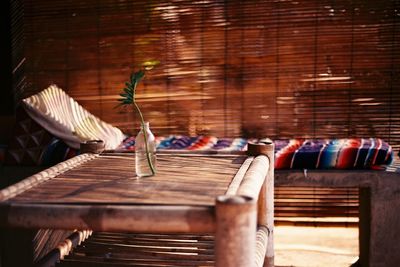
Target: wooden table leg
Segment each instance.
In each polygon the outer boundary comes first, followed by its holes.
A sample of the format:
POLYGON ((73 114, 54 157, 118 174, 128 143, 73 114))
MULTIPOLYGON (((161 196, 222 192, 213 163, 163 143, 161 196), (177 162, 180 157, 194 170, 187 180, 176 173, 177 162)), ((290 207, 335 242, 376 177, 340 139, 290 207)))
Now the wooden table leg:
POLYGON ((254 266, 255 262, 256 226, 257 228, 257 206, 254 200, 239 196, 221 196, 217 198, 216 209, 216 228, 215 253, 216 267, 250 267, 254 266))

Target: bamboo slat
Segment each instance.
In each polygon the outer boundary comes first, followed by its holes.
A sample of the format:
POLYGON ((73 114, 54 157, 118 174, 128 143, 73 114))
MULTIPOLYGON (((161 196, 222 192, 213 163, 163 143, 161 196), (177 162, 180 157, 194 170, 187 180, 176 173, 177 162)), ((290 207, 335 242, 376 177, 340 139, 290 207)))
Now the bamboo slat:
POLYGON ((89 239, 85 241, 84 246, 79 246, 73 250, 71 254, 65 257, 58 266, 62 267, 69 266, 149 266, 149 267, 162 266, 166 267, 171 266, 214 266, 214 255, 213 251, 214 245, 214 236, 208 235, 178 234, 169 235, 161 234, 133 234, 119 233, 95 232, 89 239))
POLYGON ((70 253, 73 249, 79 245, 85 240, 92 234, 92 230, 83 230, 81 231, 75 231, 64 240, 55 248, 51 251, 44 257, 39 260, 35 264, 36 267, 45 267, 54 266, 55 263, 61 260, 70 253))
POLYGON ((88 161, 94 159, 97 155, 89 154, 83 154, 73 158, 60 163, 41 172, 37 174, 31 176, 23 180, 0 191, 0 201, 4 201, 22 193, 36 186, 41 183, 57 176, 88 161))
POLYGON ((134 154, 105 154, 99 156, 95 159, 56 176, 39 186, 35 186, 13 198, 13 202, 76 203, 96 203, 100 204, 123 203, 162 204, 166 203, 178 205, 182 204, 195 205, 213 205, 216 196, 224 194, 229 184, 245 159, 245 156, 224 156, 212 155, 205 157, 200 155, 192 156, 159 155, 157 161, 157 175, 149 178, 139 179, 135 176, 134 161, 134 154))
POLYGON ((60 242, 65 242, 63 241, 74 232, 70 230, 50 229, 41 229, 36 232, 34 239, 32 241, 34 249, 34 256, 33 261, 36 262, 44 257, 50 253, 54 248, 58 246, 60 242))

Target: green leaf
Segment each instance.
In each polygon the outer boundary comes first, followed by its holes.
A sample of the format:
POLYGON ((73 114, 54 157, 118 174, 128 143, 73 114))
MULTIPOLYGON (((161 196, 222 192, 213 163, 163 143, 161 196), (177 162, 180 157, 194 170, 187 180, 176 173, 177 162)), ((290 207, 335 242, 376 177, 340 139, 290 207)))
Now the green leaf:
POLYGON ((144 70, 139 70, 136 75, 137 77, 137 82, 139 82, 145 75, 145 74, 144 70))
POLYGON ((129 95, 133 95, 134 93, 135 92, 131 89, 125 88, 123 89, 126 94, 129 95))
MULTIPOLYGON (((123 92, 118 95, 122 98, 118 99, 119 103, 120 102, 118 106, 133 105, 135 105, 135 92, 136 88, 140 81, 144 78, 145 74, 145 70, 147 70, 160 63, 157 61, 147 61, 142 64, 143 69, 141 69, 135 72, 132 72, 130 76, 130 80, 127 82, 125 82, 125 87, 123 88, 123 92)), ((138 112, 141 114, 139 109, 138 112)))
POLYGON ((132 72, 130 76, 130 80, 132 87, 135 83, 135 72, 132 72))
POLYGON ((133 86, 133 88, 136 88, 137 85, 141 80, 143 78, 145 74, 144 70, 140 70, 131 74, 131 83, 133 86))
POLYGON ((127 82, 125 84, 128 89, 133 90, 134 89, 131 83, 127 82))

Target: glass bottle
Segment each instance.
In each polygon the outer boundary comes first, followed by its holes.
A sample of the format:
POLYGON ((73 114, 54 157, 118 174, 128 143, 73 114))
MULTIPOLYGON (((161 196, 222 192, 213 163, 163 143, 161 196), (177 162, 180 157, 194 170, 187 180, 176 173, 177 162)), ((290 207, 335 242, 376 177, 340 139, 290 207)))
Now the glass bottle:
POLYGON ((136 172, 137 176, 141 177, 150 176, 154 175, 156 170, 156 145, 155 138, 149 127, 149 122, 145 122, 144 125, 141 125, 141 128, 135 139, 135 160, 136 172), (146 140, 147 142, 147 148, 146 145, 146 140))

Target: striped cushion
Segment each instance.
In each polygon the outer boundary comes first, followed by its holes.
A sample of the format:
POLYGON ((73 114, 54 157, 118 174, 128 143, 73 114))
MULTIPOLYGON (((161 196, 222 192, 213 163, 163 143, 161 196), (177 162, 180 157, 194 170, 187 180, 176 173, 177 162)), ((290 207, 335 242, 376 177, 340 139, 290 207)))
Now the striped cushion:
MULTIPOLYGON (((307 139, 275 140, 275 169, 373 169, 382 165, 386 165, 390 164, 393 158, 393 154, 391 146, 380 139, 374 138, 367 139, 317 139, 313 140, 307 139)), ((168 150, 175 149, 190 150, 194 151, 199 150, 226 151, 243 151, 247 149, 247 140, 243 138, 219 138, 212 136, 200 136, 196 137, 180 136, 168 136, 170 137, 157 138, 157 146, 158 150, 168 150)), ((123 142, 117 150, 134 150, 134 137, 130 137, 123 142)))
POLYGON ((390 164, 393 158, 392 147, 380 139, 372 138, 368 139, 345 139, 323 140, 304 140, 298 139, 282 141, 276 141, 276 156, 275 163, 277 169, 366 169, 370 169, 382 165, 390 164))
MULTIPOLYGON (((288 140, 275 140, 275 169, 378 169, 383 165, 389 165, 393 158, 393 152, 391 146, 380 139, 371 138, 369 139, 345 139, 323 140, 296 139, 288 140)), ((158 151, 166 150, 217 151, 245 151, 247 148, 247 139, 241 138, 219 138, 212 136, 199 136, 195 137, 181 136, 169 136, 165 137, 156 137, 158 151)), ((71 148, 59 139, 54 137, 41 151, 40 157, 36 159, 36 164, 46 166, 52 165, 79 154, 79 151, 71 148)), ((135 147, 134 137, 127 137, 114 151, 134 151, 135 147)))

